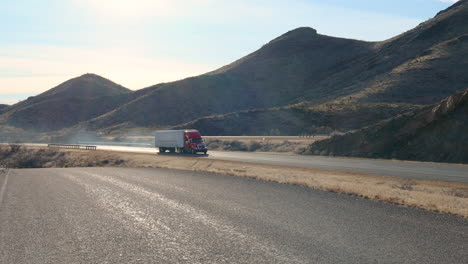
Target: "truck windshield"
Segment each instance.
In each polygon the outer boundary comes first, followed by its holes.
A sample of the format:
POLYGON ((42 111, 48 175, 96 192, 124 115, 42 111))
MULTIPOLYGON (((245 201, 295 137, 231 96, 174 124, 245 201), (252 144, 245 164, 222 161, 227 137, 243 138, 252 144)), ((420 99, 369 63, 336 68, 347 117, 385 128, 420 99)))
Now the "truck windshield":
POLYGON ((203 139, 201 138, 194 138, 193 140, 192 138, 192 143, 199 143, 203 142, 203 139))

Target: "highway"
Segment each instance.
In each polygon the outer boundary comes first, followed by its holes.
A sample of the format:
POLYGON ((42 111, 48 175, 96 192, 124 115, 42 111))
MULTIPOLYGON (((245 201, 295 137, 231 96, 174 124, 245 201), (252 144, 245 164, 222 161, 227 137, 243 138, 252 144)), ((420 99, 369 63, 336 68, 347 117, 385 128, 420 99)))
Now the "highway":
MULTIPOLYGON (((306 168, 311 168, 369 174, 427 180, 431 180, 462 183, 468 184, 468 166, 464 165, 414 162, 409 162, 393 160, 383 160, 365 159, 313 156, 264 153, 244 152, 235 152, 209 151, 208 156, 204 156, 198 155, 198 157, 204 158, 256 163, 297 167, 306 168)), ((158 153, 154 148, 126 147, 116 146, 98 146, 98 149, 105 150, 129 152, 150 153, 158 153)), ((189 157, 195 155, 185 155, 189 157)), ((179 153, 174 155, 181 156, 179 153)))
MULTIPOLYGON (((442 181, 468 184, 468 165, 451 164, 420 162, 412 162, 393 160, 383 160, 352 158, 345 158, 303 155, 294 155, 274 153, 208 151, 208 155, 198 155, 164 154, 166 155, 185 156, 234 161, 258 163, 264 164, 296 167, 321 169, 347 172, 371 174, 384 176, 408 178, 413 179, 442 181)), ((148 147, 137 147, 98 145, 97 149, 102 150, 139 153, 157 154, 157 149, 148 147)), ((47 146, 47 144, 36 144, 28 143, 27 146, 47 146)))
POLYGON ((132 168, 65 168, 61 169, 15 169, 0 174, 0 263, 438 263, 467 263, 468 220, 461 217, 440 214, 306 188, 231 176, 164 169, 132 168))

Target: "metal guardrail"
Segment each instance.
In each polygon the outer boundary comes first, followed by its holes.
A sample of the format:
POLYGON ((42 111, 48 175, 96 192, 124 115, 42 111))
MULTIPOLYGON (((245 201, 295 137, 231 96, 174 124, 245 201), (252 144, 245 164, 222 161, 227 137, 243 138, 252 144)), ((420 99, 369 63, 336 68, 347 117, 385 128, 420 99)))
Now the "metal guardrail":
MULTIPOLYGON (((154 145, 152 144, 147 143, 125 142, 121 142, 107 141, 95 142, 91 142, 81 141, 83 142, 78 142, 78 144, 84 144, 103 145, 122 146, 126 146, 145 147, 151 147, 154 145)), ((151 138, 154 139, 154 138, 155 137, 151 138)))
POLYGON ((87 145, 67 144, 60 144, 52 143, 47 145, 49 146, 47 147, 52 148, 58 148, 73 149, 77 149, 92 150, 96 150, 97 148, 97 146, 87 145))
POLYGON ((297 137, 302 138, 309 138, 324 137, 329 137, 333 135, 334 134, 302 134, 297 137))

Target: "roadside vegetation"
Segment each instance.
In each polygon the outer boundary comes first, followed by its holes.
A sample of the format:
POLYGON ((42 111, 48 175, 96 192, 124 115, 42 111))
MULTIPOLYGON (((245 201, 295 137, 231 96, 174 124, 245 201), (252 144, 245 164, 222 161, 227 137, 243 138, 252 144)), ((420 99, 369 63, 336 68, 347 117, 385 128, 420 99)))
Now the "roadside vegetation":
POLYGON ((269 137, 255 136, 242 136, 244 137, 226 136, 221 137, 215 136, 205 136, 205 142, 210 150, 225 151, 237 151, 260 152, 270 152, 293 153, 297 153, 297 154, 305 152, 309 145, 315 142, 330 138, 330 135, 325 134, 317 135, 304 135, 300 136, 273 136, 269 137))
MULTIPOLYGON (((359 196, 368 199, 376 200, 439 212, 455 214, 468 217, 468 185, 460 183, 451 183, 410 179, 333 171, 268 165, 196 158, 158 156, 157 158, 149 156, 146 166, 151 167, 177 169, 199 171, 232 175, 282 183, 299 185, 314 189, 359 196)), ((133 159, 134 165, 145 164, 145 158, 142 154, 137 160, 133 159)))
POLYGON ((81 167, 107 166, 118 167, 135 167, 179 169, 232 175, 282 183, 299 185, 315 189, 357 196, 367 199, 378 200, 395 204, 409 206, 438 212, 449 213, 468 217, 468 184, 417 180, 400 178, 314 169, 299 168, 217 160, 192 157, 182 157, 163 155, 101 151, 92 151, 65 149, 60 150, 43 148, 25 147, 18 145, 0 146, 0 167, 21 168, 81 167))
POLYGON ((63 151, 55 149, 43 148, 27 148, 19 144, 11 144, 9 145, 4 145, 0 146, 0 167, 7 168, 41 168, 64 167, 83 167, 106 166, 112 166, 122 164, 125 162, 111 155, 90 155, 90 153, 73 151, 63 151))
POLYGON ((305 142, 294 142, 286 140, 274 141, 266 140, 268 141, 256 140, 229 140, 211 139, 207 139, 206 142, 207 146, 210 150, 231 151, 267 152, 287 152, 294 153, 302 151, 309 145, 305 142))

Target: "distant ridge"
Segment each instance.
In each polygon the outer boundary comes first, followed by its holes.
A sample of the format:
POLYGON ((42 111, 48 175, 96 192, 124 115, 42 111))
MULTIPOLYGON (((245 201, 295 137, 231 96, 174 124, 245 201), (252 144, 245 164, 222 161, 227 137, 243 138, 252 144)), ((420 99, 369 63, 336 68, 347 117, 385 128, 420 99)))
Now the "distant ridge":
POLYGON ((220 115, 205 117, 183 124, 171 128, 178 129, 196 128, 205 135, 230 135, 235 136, 276 135, 279 133, 283 135, 320 134, 328 134, 336 132, 343 132, 358 129, 373 124, 378 120, 384 120, 395 116, 402 112, 412 111, 422 107, 408 104, 360 104, 356 105, 334 106, 330 108, 326 105, 321 105, 307 109, 300 105, 266 109, 259 109, 242 111, 220 115))
POLYGON ((5 104, 0 104, 0 114, 4 112, 4 111, 10 106, 5 104))
POLYGON ((0 116, 0 121, 16 127, 38 131, 43 131, 56 130, 72 126, 105 113, 113 109, 127 100, 130 90, 111 81, 95 74, 86 74, 69 80, 43 93, 11 106, 0 116))
MULTIPOLYGON (((332 109, 340 106, 357 107, 361 105, 384 104, 405 106, 409 104, 415 106, 432 104, 465 88, 468 81, 468 50, 465 41, 468 30, 468 1, 462 1, 412 30, 383 42, 367 42, 319 35, 314 28, 302 27, 288 32, 271 41, 256 51, 230 64, 203 75, 171 83, 160 84, 147 88, 139 98, 104 115, 89 121, 81 126, 91 130, 102 129, 109 127, 145 127, 149 126, 170 127, 191 122, 196 119, 258 109, 274 109, 280 107, 301 107, 304 113, 319 105, 328 105, 332 109), (199 99, 193 100, 194 94, 199 99), (151 113, 150 117, 144 113, 151 113)), ((312 122, 306 122, 305 130, 318 126, 312 122)), ((262 132, 266 133, 272 126, 267 123, 262 132)), ((399 113, 406 111, 409 107, 401 107, 399 113)), ((239 121, 238 126, 242 126, 244 120, 239 121)), ((377 122, 382 119, 376 119, 372 122, 377 122)))
POLYGON ((38 98, 54 96, 55 97, 76 97, 91 98, 103 96, 111 96, 130 92, 132 91, 107 79, 95 74, 88 73, 69 80, 41 94, 37 96, 38 98))
POLYGON ((292 30, 268 42, 256 51, 225 66, 205 74, 173 82, 157 84, 134 92, 96 75, 87 74, 68 81, 42 94, 9 107, 7 111, 0 115, 0 124, 43 131, 57 131, 63 129, 70 131, 97 131, 110 132, 130 128, 164 128, 192 126, 201 130, 208 128, 220 134, 267 134, 273 131, 277 134, 293 134, 303 131, 310 133, 325 131, 348 132, 435 103, 468 87, 468 0, 463 0, 413 29, 388 40, 380 42, 368 42, 321 35, 314 28, 303 27, 292 30))
POLYGON ((257 51, 231 64, 209 73, 175 82, 155 85, 146 89, 146 93, 139 98, 109 113, 88 122, 87 127, 92 130, 118 125, 124 123, 135 126, 171 126, 191 121, 200 117, 239 111, 284 106, 310 99, 320 102, 326 101, 329 93, 338 88, 319 86, 318 83, 337 67, 350 62, 363 55, 372 53, 373 44, 361 41, 351 40, 318 35, 309 36, 316 31, 302 29, 286 35, 264 46, 257 51))

